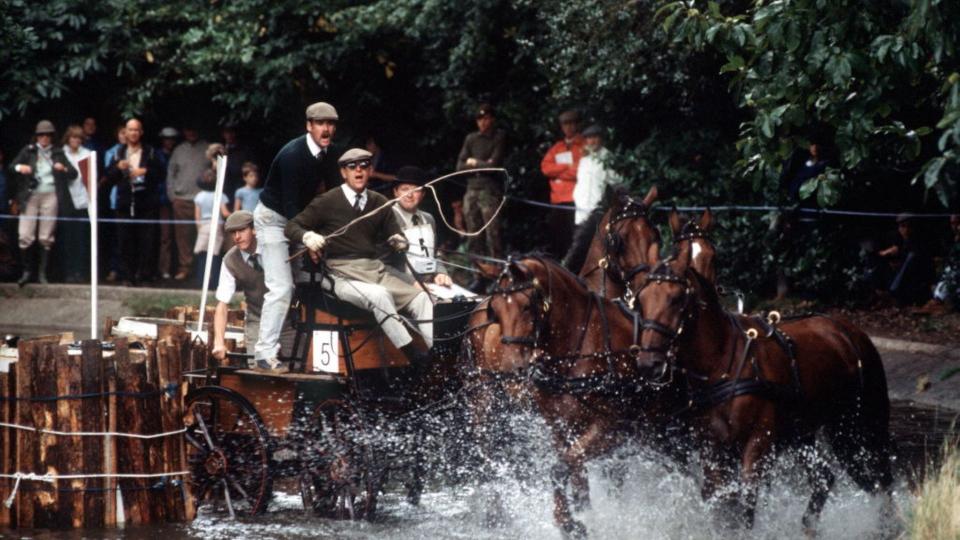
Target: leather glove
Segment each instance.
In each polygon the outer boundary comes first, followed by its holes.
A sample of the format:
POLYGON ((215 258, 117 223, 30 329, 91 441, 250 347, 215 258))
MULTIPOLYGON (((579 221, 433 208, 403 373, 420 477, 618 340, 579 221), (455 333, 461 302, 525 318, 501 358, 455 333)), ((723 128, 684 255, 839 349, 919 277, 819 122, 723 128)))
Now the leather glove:
POLYGON ((326 239, 321 235, 312 231, 307 231, 302 238, 302 243, 309 249, 313 251, 321 251, 326 244, 326 239))
POLYGON ((387 239, 388 244, 397 252, 403 252, 407 251, 409 247, 409 243, 406 237, 398 233, 391 236, 387 239))

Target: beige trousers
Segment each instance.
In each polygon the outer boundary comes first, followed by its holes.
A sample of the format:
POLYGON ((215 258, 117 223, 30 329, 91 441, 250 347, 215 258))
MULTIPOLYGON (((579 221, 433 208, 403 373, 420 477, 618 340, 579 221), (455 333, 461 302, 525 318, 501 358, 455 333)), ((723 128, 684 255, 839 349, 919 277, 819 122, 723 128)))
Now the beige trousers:
POLYGON ((21 214, 18 225, 19 246, 23 251, 37 241, 46 249, 50 249, 54 243, 55 239, 56 220, 58 209, 57 195, 54 191, 47 193, 33 193, 29 198, 21 214))

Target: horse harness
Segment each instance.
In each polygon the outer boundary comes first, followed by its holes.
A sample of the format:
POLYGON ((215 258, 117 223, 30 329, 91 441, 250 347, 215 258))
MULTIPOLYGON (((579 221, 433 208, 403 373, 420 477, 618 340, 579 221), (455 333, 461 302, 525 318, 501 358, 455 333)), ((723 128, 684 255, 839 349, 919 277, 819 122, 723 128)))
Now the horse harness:
MULTIPOLYGON (((577 340, 576 351, 581 351, 585 342, 594 309, 600 318, 603 341, 603 350, 591 353, 572 353, 564 355, 554 355, 544 354, 539 357, 540 361, 532 363, 530 367, 506 374, 498 373, 493 377, 500 380, 527 381, 546 391, 573 395, 582 401, 581 396, 588 394, 623 394, 625 389, 637 391, 640 385, 617 376, 613 362, 620 355, 625 353, 635 356, 640 352, 637 343, 640 334, 635 328, 633 344, 625 350, 613 351, 610 335, 609 321, 603 306, 603 297, 594 292, 590 292, 583 327, 577 340), (579 360, 592 358, 604 361, 607 369, 581 377, 570 377, 542 367, 547 360, 567 365, 579 360)), ((507 277, 507 284, 492 290, 491 297, 499 294, 508 295, 531 290, 527 307, 532 313, 534 329, 532 336, 501 336, 501 344, 519 345, 535 349, 542 349, 543 339, 549 330, 547 324, 551 306, 550 298, 544 291, 542 283, 536 278, 516 283, 506 268, 499 281, 507 277)), ((488 303, 488 318, 495 319, 496 315, 488 303)), ((633 320, 637 320, 637 313, 627 309, 633 320)), ((528 274, 528 269, 518 262, 513 262, 528 274)), ((618 305, 623 306, 623 302, 618 300, 618 305)), ((548 282, 551 275, 548 269, 548 282)))
MULTIPOLYGON (((601 295, 606 296, 606 280, 608 276, 624 286, 628 296, 631 292, 629 285, 638 274, 650 271, 650 265, 646 263, 641 263, 625 270, 620 263, 618 255, 624 250, 624 240, 618 230, 618 224, 627 219, 647 218, 647 207, 643 204, 637 202, 630 198, 624 208, 609 221, 605 228, 603 244, 605 252, 604 256, 598 261, 598 268, 603 270, 601 282, 601 295)), ((627 302, 632 298, 628 297, 627 302)))

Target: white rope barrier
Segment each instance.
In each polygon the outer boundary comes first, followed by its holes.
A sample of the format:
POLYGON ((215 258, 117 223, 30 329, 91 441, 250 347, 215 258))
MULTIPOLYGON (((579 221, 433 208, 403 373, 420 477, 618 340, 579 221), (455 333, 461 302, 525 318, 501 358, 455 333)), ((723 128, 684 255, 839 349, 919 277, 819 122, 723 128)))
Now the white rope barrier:
POLYGON ((64 474, 66 475, 48 473, 42 474, 17 472, 13 474, 0 474, 0 478, 15 479, 14 486, 10 494, 4 502, 5 507, 10 508, 16 496, 22 480, 44 482, 53 484, 61 480, 90 479, 109 479, 113 478, 122 479, 160 478, 174 476, 185 476, 191 474, 190 471, 174 471, 176 472, 152 473, 96 473, 64 474))
POLYGON ((70 432, 46 429, 3 422, 0 422, 0 427, 2 427, 58 436, 100 437, 111 436, 140 439, 146 440, 162 438, 187 432, 187 428, 171 431, 153 434, 143 434, 116 432, 70 432))

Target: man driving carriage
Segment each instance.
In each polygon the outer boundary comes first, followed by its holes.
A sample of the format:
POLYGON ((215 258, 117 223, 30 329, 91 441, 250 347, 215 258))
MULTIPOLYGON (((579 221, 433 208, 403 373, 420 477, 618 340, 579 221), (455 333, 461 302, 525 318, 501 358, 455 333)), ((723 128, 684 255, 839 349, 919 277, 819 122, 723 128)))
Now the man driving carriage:
POLYGON ((412 363, 418 364, 428 360, 427 351, 432 345, 432 328, 433 306, 428 294, 416 286, 413 279, 385 266, 378 256, 385 244, 398 251, 406 251, 408 243, 393 212, 383 206, 389 201, 382 195, 367 189, 371 170, 372 154, 366 150, 355 148, 345 152, 338 162, 344 182, 339 189, 332 189, 314 198, 306 208, 286 224, 285 234, 291 241, 300 242, 307 247, 313 260, 319 262, 321 252, 331 280, 323 280, 322 287, 333 292, 338 299, 372 312, 387 338, 404 353, 412 363), (423 339, 421 343, 413 337, 398 314, 398 308, 412 316, 423 339), (366 217, 347 226, 362 215, 366 217))

